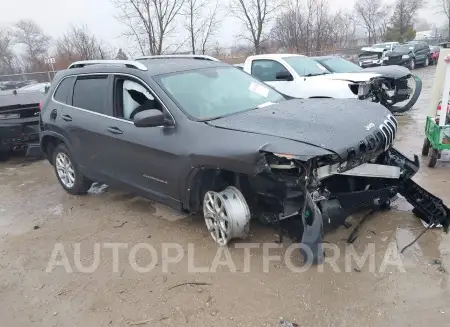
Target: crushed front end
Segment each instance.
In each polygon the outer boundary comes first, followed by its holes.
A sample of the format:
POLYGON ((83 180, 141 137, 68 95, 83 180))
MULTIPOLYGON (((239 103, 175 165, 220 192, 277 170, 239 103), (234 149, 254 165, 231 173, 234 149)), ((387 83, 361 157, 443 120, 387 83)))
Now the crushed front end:
POLYGON ((344 224, 347 217, 365 208, 375 210, 390 207, 390 202, 400 193, 414 208, 413 212, 430 226, 442 226, 446 233, 450 224, 449 210, 440 199, 423 189, 411 179, 419 169, 419 161, 417 155, 412 161, 392 147, 397 129, 397 122, 393 116, 389 116, 385 123, 373 129, 373 133, 347 149, 348 155, 343 159, 339 154, 306 159, 298 155, 264 152, 267 170, 249 182, 259 197, 257 217, 265 223, 274 224, 311 251, 302 253, 315 264, 323 261, 323 254, 321 245, 324 232, 344 224))

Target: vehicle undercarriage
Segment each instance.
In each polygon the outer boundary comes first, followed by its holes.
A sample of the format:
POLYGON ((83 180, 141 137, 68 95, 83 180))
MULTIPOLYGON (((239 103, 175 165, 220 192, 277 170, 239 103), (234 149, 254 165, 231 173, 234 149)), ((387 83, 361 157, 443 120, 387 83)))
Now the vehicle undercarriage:
POLYGON ((368 162, 362 164, 357 160, 350 160, 345 164, 333 164, 332 158, 315 158, 305 161, 295 156, 261 152, 264 158, 262 171, 254 176, 235 175, 235 181, 225 182, 223 192, 206 192, 203 208, 206 224, 214 240, 220 245, 226 245, 228 241, 234 238, 243 238, 248 235, 250 220, 253 217, 266 224, 272 225, 295 241, 300 243, 303 256, 306 261, 316 264, 323 262, 323 253, 321 245, 323 241, 323 233, 344 224, 347 217, 365 208, 375 210, 390 209, 390 202, 400 193, 414 208, 413 213, 431 227, 442 226, 446 233, 450 224, 449 210, 439 199, 422 188, 411 179, 419 169, 418 156, 412 161, 392 147, 368 162))

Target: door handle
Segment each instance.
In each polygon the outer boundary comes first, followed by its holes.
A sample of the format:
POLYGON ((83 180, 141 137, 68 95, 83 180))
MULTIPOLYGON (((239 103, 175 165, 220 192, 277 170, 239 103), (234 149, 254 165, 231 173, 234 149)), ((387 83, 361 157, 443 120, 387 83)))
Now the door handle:
POLYGON ((107 131, 113 134, 123 134, 123 131, 121 130, 117 127, 111 127, 107 128, 107 131))
POLYGON ((61 117, 64 121, 68 122, 72 121, 72 117, 68 115, 62 115, 61 117))

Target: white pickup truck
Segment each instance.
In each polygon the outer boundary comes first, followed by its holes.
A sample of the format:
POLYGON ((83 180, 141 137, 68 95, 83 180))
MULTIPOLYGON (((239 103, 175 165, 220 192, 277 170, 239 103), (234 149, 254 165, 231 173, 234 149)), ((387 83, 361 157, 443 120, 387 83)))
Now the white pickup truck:
POLYGON ((265 82, 286 95, 298 98, 356 98, 363 97, 370 91, 370 84, 372 79, 382 75, 374 73, 330 73, 326 68, 316 61, 306 56, 291 54, 265 54, 247 57, 242 69, 246 72, 265 82))

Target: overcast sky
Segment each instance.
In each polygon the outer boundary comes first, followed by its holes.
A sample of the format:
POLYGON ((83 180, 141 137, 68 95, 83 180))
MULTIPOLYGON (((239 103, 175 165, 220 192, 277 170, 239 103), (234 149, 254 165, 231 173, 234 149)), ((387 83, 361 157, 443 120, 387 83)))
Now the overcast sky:
MULTIPOLYGON (((77 25, 86 24, 92 32, 96 34, 99 38, 111 44, 116 47, 126 47, 124 40, 119 37, 124 28, 114 17, 116 10, 109 0, 1 0, 0 19, 0 25, 11 25, 16 21, 22 19, 33 19, 49 34, 53 37, 57 37, 61 35, 66 27, 71 23, 77 25)), ((222 46, 231 46, 236 42, 234 37, 240 30, 239 26, 232 18, 228 18, 223 21, 217 38, 222 46)), ((355 0, 329 0, 330 8, 334 10, 341 8, 351 8, 355 0)), ((436 22, 436 15, 437 9, 428 4, 428 9, 421 11, 420 16, 432 22, 436 22)), ((428 3, 432 2, 437 0, 429 0, 428 3)), ((444 21, 439 18, 438 21, 444 21)))

